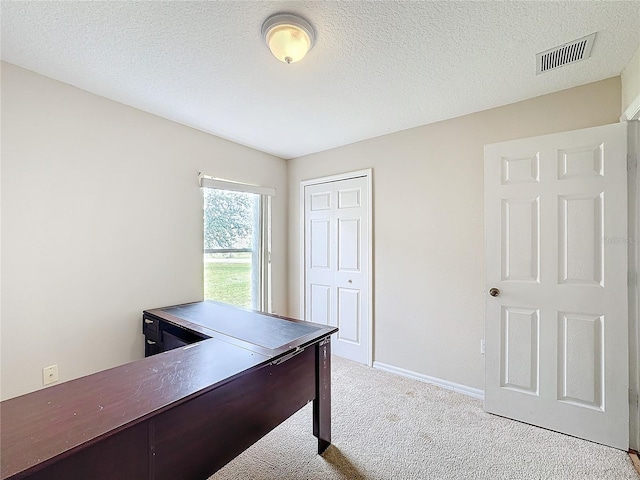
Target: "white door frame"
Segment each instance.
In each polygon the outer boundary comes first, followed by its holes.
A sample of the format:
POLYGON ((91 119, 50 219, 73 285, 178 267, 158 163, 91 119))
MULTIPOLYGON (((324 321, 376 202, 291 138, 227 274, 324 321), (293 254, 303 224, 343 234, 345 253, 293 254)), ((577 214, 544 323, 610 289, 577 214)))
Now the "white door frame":
POLYGON ((640 310, 640 283, 638 279, 640 270, 640 248, 638 240, 640 236, 640 195, 637 191, 640 187, 640 170, 638 166, 640 160, 640 93, 631 102, 621 117, 620 122, 628 122, 628 169, 629 241, 628 245, 629 253, 629 344, 630 366, 630 377, 629 381, 630 395, 630 448, 640 451, 640 310))
POLYGON ((640 284, 638 280, 638 272, 640 272, 640 249, 638 243, 640 236, 640 196, 637 191, 640 186, 640 172, 638 165, 640 154, 640 94, 636 102, 638 107, 635 113, 635 117, 630 117, 628 123, 628 217, 629 239, 628 244, 629 276, 628 288, 629 308, 629 339, 630 375, 629 381, 630 397, 630 447, 636 451, 640 450, 640 318, 640 284))
POLYGON ((300 194, 300 254, 300 307, 299 318, 305 319, 306 299, 305 276, 306 272, 305 253, 305 187, 313 185, 351 179, 361 177, 366 177, 367 181, 367 187, 369 191, 369 199, 367 211, 368 223, 368 244, 366 247, 368 254, 368 277, 367 282, 368 294, 368 314, 369 340, 367 360, 367 366, 373 366, 373 340, 374 336, 373 323, 373 227, 373 211, 372 178, 372 168, 300 181, 300 194))

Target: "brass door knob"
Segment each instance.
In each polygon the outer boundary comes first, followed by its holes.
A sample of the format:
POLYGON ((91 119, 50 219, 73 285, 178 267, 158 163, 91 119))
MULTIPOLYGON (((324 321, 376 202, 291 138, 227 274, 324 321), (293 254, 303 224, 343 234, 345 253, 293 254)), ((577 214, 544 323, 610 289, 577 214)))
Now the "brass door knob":
POLYGON ((497 297, 501 294, 500 293, 499 289, 495 288, 491 288, 489 291, 489 294, 493 297, 497 297))

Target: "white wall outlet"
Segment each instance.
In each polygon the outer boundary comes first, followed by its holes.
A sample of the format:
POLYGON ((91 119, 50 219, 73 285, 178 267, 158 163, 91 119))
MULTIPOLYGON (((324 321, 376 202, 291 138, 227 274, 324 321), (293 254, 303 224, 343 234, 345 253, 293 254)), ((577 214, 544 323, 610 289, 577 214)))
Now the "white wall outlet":
POLYGON ((58 381, 59 377, 58 376, 58 364, 50 366, 43 368, 43 385, 47 385, 58 381))
POLYGON ((480 344, 480 352, 483 356, 485 353, 485 340, 483 339, 481 339, 480 344))

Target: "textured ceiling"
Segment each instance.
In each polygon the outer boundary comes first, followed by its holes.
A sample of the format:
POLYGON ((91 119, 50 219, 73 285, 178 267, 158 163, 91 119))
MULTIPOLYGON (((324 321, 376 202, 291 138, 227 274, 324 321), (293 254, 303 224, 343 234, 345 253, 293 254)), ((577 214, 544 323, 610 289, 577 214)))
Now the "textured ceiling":
POLYGON ((619 75, 640 43, 640 2, 507 2, 331 1, 91 2, 2 2, 2 59, 117 101, 284 158, 291 158, 619 75), (262 21, 275 12, 296 13, 306 18, 317 31, 317 44, 302 62, 286 66, 271 56, 260 35, 262 21), (591 59, 541 75, 535 75, 535 53, 592 33, 598 32, 591 59))

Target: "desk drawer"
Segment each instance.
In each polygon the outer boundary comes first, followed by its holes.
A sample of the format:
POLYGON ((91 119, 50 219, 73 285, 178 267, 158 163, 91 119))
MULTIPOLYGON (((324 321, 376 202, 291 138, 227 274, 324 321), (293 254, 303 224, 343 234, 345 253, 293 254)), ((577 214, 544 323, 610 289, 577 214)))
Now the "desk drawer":
POLYGON ((159 320, 147 317, 143 317, 143 333, 147 339, 158 342, 161 341, 160 329, 159 320))
POLYGON ((145 337, 145 357, 148 357, 164 351, 163 344, 160 342, 151 340, 145 337))

